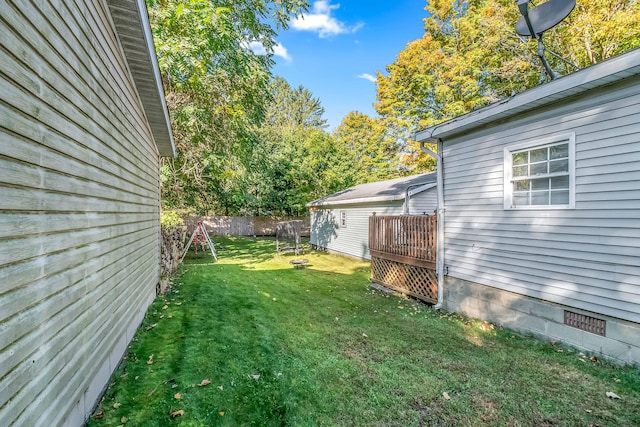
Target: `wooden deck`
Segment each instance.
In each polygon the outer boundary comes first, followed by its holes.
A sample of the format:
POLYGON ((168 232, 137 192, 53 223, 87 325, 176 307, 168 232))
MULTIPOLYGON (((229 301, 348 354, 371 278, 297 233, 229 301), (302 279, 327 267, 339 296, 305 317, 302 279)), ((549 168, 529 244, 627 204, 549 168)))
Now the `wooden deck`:
POLYGON ((369 247, 371 255, 372 269, 371 280, 403 293, 411 295, 430 303, 435 303, 437 299, 436 249, 437 219, 436 215, 428 216, 374 216, 369 219, 369 247))

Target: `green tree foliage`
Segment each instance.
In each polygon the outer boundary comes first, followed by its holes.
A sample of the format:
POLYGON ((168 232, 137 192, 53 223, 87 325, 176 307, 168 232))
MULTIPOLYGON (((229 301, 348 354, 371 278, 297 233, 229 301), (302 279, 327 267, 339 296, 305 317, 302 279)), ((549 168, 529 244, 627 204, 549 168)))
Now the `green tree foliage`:
POLYGON ((334 136, 339 145, 345 148, 350 155, 355 181, 359 183, 372 182, 401 176, 405 171, 400 166, 400 145, 391 128, 382 119, 369 117, 365 114, 355 111, 348 114, 334 132, 334 136))
POLYGON ((163 83, 171 116, 178 155, 177 159, 165 159, 162 168, 163 200, 168 206, 181 207, 190 206, 203 213, 222 206, 228 212, 243 203, 244 192, 238 192, 237 176, 242 174, 243 163, 256 140, 253 131, 263 118, 272 61, 270 55, 262 56, 254 54, 249 48, 250 42, 259 42, 272 54, 277 30, 286 28, 291 17, 304 11, 308 6, 307 0, 146 0, 163 83))
MULTIPOLYGON (((426 10, 431 14, 424 22, 425 32, 423 37, 408 44, 393 63, 386 67, 387 74, 378 73, 376 111, 389 123, 399 136, 406 138, 413 132, 463 114, 541 83, 544 79, 537 53, 537 41, 520 38, 515 32, 515 24, 520 15, 514 0, 439 0, 427 2, 426 10)), ((581 68, 640 46, 640 3, 634 0, 614 0, 605 2, 580 1, 568 18, 544 35, 545 47, 559 56, 548 54, 547 58, 555 71, 566 74, 576 70, 571 63, 581 68)), ((416 143, 408 139, 404 161, 408 167, 427 168, 433 163, 428 156, 421 154, 416 143)), ((533 7, 543 2, 534 0, 529 6, 533 7)))
POLYGON ((353 176, 349 154, 344 148, 337 144, 332 135, 323 130, 327 121, 322 117, 324 110, 320 102, 305 87, 292 88, 286 80, 276 76, 270 86, 270 101, 266 109, 266 119, 258 132, 260 143, 255 147, 251 156, 251 165, 247 174, 247 189, 251 198, 250 209, 257 214, 304 215, 307 211, 305 204, 311 200, 353 185, 353 176))
POLYGON ((323 130, 311 127, 291 126, 269 127, 262 129, 262 145, 254 151, 254 163, 249 174, 250 192, 255 198, 255 213, 271 215, 303 215, 307 213, 306 203, 312 200, 348 187, 354 184, 349 153, 337 144, 333 137, 323 130))
POLYGON ((286 80, 281 77, 276 76, 270 84, 270 103, 266 113, 265 126, 293 126, 323 128, 327 127, 327 121, 322 117, 325 111, 318 98, 314 98, 311 92, 302 86, 293 89, 286 80))

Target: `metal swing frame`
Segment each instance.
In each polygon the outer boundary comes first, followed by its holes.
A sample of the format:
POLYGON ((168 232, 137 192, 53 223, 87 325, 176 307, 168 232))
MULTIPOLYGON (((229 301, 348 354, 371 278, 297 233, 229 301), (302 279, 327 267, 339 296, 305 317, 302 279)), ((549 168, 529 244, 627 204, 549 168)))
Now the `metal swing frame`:
POLYGON ((202 220, 198 222, 186 246, 180 262, 182 262, 195 239, 197 244, 199 242, 203 242, 207 244, 210 250, 212 256, 217 262, 217 257, 215 247, 213 242, 210 237, 205 225, 202 220))

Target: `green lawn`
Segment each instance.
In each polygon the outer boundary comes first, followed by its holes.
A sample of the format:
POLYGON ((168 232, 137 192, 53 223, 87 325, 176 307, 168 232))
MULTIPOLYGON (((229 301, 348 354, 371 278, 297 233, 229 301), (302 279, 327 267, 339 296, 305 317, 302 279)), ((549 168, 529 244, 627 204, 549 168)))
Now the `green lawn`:
POLYGON ((227 248, 219 251, 219 260, 213 264, 210 256, 189 256, 171 292, 155 300, 89 426, 174 426, 284 426, 485 426, 640 426, 640 370, 596 361, 573 350, 531 339, 493 325, 434 310, 419 302, 369 289, 369 263, 317 252, 304 254, 310 263, 303 269, 294 269, 289 262, 294 256, 276 255, 274 240, 238 239, 216 240, 227 248), (615 392, 621 399, 608 399, 606 392, 615 392))

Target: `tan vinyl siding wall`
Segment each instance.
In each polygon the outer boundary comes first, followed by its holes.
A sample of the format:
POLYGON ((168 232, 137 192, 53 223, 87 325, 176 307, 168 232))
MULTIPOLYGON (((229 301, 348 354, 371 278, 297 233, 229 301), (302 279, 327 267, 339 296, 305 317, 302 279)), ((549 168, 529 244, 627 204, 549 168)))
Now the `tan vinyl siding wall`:
POLYGON ((640 82, 637 77, 618 85, 593 91, 581 97, 538 110, 499 126, 444 142, 445 219, 445 260, 450 276, 586 310, 640 323, 640 121, 640 82), (575 131, 576 145, 576 209, 536 210, 503 210, 503 148, 517 143, 537 140, 575 131))
POLYGON ((0 43, 3 51, 0 75, 0 251, 0 425, 80 425, 106 383, 154 295, 159 275, 159 196, 158 153, 104 2, 66 1, 62 2, 19 2, 19 7, 0 1, 0 43))
MULTIPOLYGON (((330 251, 364 259, 370 259, 368 244, 368 232, 369 218, 374 212, 378 215, 402 215, 404 199, 395 201, 368 203, 347 204, 315 209, 311 211, 311 222, 310 243, 330 251), (347 227, 340 228, 340 211, 346 212, 347 227)), ((410 215, 421 215, 424 210, 431 214, 437 205, 436 188, 413 195, 410 202, 410 215)))

